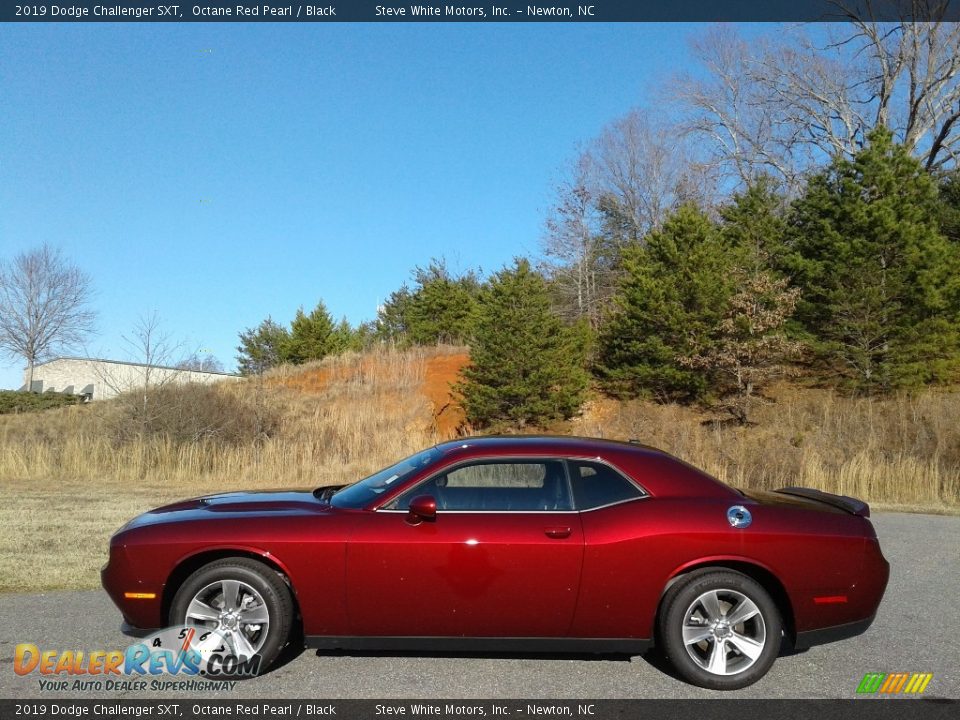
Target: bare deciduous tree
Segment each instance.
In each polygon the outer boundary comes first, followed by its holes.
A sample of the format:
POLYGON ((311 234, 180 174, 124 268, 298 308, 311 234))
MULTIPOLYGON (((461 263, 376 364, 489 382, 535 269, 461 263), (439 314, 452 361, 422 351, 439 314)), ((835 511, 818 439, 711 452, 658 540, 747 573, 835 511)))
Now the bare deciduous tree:
POLYGON ((713 195, 714 184, 707 165, 699 161, 690 145, 675 132, 670 124, 650 112, 636 109, 611 124, 580 153, 557 188, 556 198, 547 219, 543 247, 548 274, 560 292, 566 314, 573 319, 585 318, 596 328, 605 304, 616 286, 615 273, 620 252, 626 244, 638 242, 649 232, 660 227, 671 211, 684 202, 693 201, 708 205, 713 195))
POLYGON ((155 311, 138 318, 130 334, 120 336, 126 348, 128 362, 119 364, 93 363, 100 380, 119 396, 119 406, 123 411, 124 417, 133 423, 141 437, 145 437, 165 414, 178 412, 180 408, 157 401, 158 391, 181 380, 184 372, 180 365, 185 359, 183 342, 174 341, 172 335, 163 328, 159 315, 155 311))
POLYGON ((205 351, 199 350, 189 354, 188 356, 178 362, 176 366, 178 369, 192 371, 218 373, 225 373, 224 364, 214 355, 205 351))
POLYGON ((859 4, 859 11, 839 0, 835 6, 850 22, 829 27, 825 38, 816 39, 804 28, 749 42, 729 27, 711 29, 694 44, 694 51, 707 72, 705 76, 684 75, 674 85, 673 93, 687 109, 685 128, 695 136, 709 140, 718 166, 745 183, 766 172, 783 178, 794 189, 810 165, 838 154, 851 155, 863 146, 866 135, 876 126, 884 126, 931 170, 956 162, 960 141, 960 24, 943 21, 945 3, 915 0, 902 3, 903 13, 899 22, 876 22, 869 14, 870 3, 859 4))
POLYGON ((651 230, 659 229, 671 211, 684 202, 690 201, 706 205, 712 195, 712 180, 691 146, 677 133, 675 125, 654 113, 640 109, 635 109, 605 128, 587 151, 592 171, 592 188, 600 208, 610 222, 619 220, 622 229, 620 241, 638 241, 651 230))
POLYGON ((145 428, 151 418, 150 400, 152 391, 178 381, 183 371, 178 366, 184 359, 183 343, 174 341, 169 333, 162 328, 162 323, 157 313, 153 312, 139 318, 130 334, 121 336, 126 347, 129 364, 113 365, 102 363, 94 364, 100 380, 118 395, 128 393, 127 397, 135 400, 138 407, 137 418, 145 428))
POLYGON ((599 325, 601 303, 609 290, 609 279, 604 260, 605 243, 598 233, 598 211, 590 188, 589 157, 580 156, 570 177, 558 188, 556 204, 547 220, 547 237, 544 243, 547 270, 560 296, 562 313, 570 320, 586 318, 594 329, 599 325))
POLYGON ((8 264, 0 266, 0 350, 13 357, 22 357, 27 365, 27 390, 32 389, 35 364, 55 354, 79 346, 93 330, 96 315, 89 307, 92 290, 91 280, 87 274, 64 258, 60 251, 45 244, 37 249, 19 254, 8 264))
POLYGON ((783 177, 791 187, 796 181, 797 160, 794 156, 799 139, 794 130, 778 119, 768 106, 767 89, 754 48, 727 26, 712 29, 693 43, 693 52, 707 71, 706 76, 683 75, 670 87, 688 113, 682 128, 686 133, 707 143, 713 164, 721 172, 746 184, 763 173, 783 177))

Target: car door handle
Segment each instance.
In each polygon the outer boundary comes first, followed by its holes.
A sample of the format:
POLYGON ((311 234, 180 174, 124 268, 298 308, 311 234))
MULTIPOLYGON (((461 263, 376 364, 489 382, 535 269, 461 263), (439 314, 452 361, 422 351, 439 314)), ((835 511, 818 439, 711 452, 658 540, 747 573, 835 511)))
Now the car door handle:
POLYGON ((544 531, 547 536, 551 538, 560 539, 566 538, 570 536, 572 531, 571 527, 547 527, 544 531))

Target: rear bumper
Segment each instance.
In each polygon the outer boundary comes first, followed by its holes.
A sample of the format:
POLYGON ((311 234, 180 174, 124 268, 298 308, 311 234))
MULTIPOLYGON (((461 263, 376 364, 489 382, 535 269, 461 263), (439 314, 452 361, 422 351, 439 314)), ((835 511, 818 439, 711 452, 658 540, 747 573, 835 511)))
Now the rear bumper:
POLYGON ((865 632, 871 625, 875 618, 874 614, 867 619, 820 629, 796 633, 795 649, 802 650, 817 645, 827 644, 859 635, 865 632))

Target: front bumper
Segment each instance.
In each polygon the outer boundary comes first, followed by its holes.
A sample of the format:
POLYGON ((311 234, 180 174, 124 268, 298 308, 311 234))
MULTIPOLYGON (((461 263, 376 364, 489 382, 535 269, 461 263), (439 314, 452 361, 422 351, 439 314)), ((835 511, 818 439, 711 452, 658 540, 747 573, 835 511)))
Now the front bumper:
POLYGON ((120 631, 126 636, 139 639, 147 636, 156 631, 156 629, 150 628, 142 628, 134 626, 126 622, 122 622, 120 626, 120 631))
POLYGON ((122 615, 125 623, 136 628, 162 628, 162 609, 163 587, 152 582, 146 581, 131 567, 126 550, 122 545, 111 545, 109 562, 101 568, 101 584, 122 615), (152 594, 152 597, 128 598, 126 593, 145 594, 152 594))

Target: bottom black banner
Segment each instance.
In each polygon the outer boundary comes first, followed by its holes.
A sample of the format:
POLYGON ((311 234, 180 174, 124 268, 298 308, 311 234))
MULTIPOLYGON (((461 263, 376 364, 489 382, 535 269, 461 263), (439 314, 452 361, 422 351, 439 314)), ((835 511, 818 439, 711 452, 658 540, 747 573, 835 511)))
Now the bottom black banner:
POLYGON ((156 718, 189 720, 214 717, 245 718, 345 718, 349 719, 426 717, 439 719, 561 717, 595 720, 639 718, 688 720, 705 714, 713 720, 797 720, 847 718, 873 720, 954 720, 960 711, 960 700, 931 698, 832 700, 534 700, 223 700, 182 699, 166 700, 79 700, 33 701, 0 700, 0 720, 15 718, 70 720, 77 718, 131 719, 156 718))

